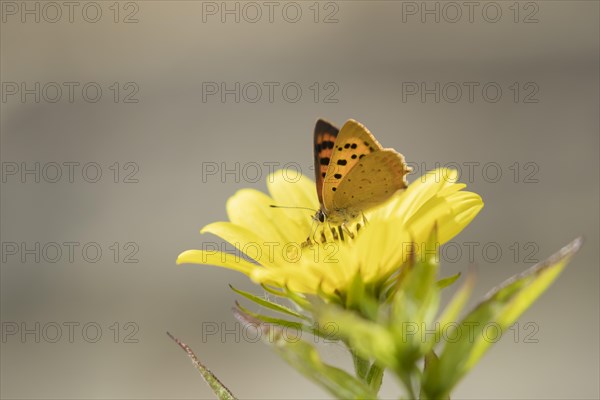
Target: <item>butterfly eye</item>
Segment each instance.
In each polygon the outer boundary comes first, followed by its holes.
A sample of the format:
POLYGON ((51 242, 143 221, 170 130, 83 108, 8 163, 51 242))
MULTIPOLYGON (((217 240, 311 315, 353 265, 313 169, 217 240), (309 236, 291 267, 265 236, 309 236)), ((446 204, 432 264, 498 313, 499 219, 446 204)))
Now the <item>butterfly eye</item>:
POLYGON ((322 224, 325 220, 325 214, 321 211, 319 211, 318 214, 318 219, 322 224))

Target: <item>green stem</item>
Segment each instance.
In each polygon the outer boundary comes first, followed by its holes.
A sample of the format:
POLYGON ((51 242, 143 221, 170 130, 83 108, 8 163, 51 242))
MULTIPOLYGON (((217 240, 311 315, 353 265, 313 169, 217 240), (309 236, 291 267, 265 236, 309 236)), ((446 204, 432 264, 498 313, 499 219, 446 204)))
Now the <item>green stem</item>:
POLYGON ((413 388, 412 383, 409 379, 408 382, 405 382, 406 387, 408 391, 409 397, 411 399, 417 400, 418 398, 413 388))
POLYGON ((416 394, 413 383, 413 373, 407 372, 404 373, 398 373, 397 375, 400 380, 405 388, 409 397, 407 398, 414 400, 420 399, 419 398, 416 394))

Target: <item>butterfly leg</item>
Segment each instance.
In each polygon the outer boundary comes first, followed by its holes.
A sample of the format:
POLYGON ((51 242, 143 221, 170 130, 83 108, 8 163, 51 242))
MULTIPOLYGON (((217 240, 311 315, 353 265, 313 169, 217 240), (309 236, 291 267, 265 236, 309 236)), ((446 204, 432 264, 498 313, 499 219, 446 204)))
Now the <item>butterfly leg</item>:
POLYGON ((342 241, 342 243, 345 239, 344 236, 344 232, 343 223, 341 226, 340 224, 337 228, 339 235, 340 241, 342 241))
POLYGON ((310 246, 321 243, 323 244, 328 242, 326 233, 326 229, 332 230, 331 226, 328 223, 326 226, 319 223, 318 221, 313 224, 314 229, 311 229, 311 233, 304 243, 300 246, 305 247, 310 246))
POLYGON ((305 241, 301 243, 301 248, 305 248, 311 246, 313 243, 313 241, 310 236, 308 236, 305 241))
POLYGON ((363 226, 366 226, 368 222, 368 220, 367 220, 365 215, 364 212, 361 212, 363 221, 363 226))
POLYGON ((340 234, 343 238, 343 236, 342 232, 346 232, 347 235, 352 239, 354 239, 355 235, 354 234, 348 227, 346 224, 347 223, 342 223, 339 228, 340 228, 340 234))
MULTIPOLYGON (((338 229, 339 227, 332 226, 328 224, 329 229, 333 237, 333 240, 336 241, 341 239, 342 240, 343 240, 343 235, 338 234, 338 229), (340 237, 341 235, 341 238, 340 237)), ((341 234, 341 229, 340 232, 341 234)))
POLYGON ((311 233, 307 238, 301 245, 302 248, 307 247, 318 243, 317 238, 318 224, 313 219, 313 223, 311 227, 311 233))

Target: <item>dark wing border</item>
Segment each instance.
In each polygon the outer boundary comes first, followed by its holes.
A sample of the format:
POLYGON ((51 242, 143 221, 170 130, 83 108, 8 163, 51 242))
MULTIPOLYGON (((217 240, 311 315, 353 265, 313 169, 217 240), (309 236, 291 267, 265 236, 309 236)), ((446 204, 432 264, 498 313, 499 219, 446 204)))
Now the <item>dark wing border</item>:
POLYGON ((323 199, 322 192, 324 178, 322 173, 326 173, 333 150, 339 129, 324 119, 318 119, 315 126, 313 142, 315 178, 316 185, 319 202, 323 205, 323 199))

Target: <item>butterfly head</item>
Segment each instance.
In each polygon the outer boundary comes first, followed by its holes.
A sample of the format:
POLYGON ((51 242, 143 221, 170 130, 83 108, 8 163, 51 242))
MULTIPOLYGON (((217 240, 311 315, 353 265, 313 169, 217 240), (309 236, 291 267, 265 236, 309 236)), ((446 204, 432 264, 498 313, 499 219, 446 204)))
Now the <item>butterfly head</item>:
POLYGON ((324 211, 321 209, 319 209, 315 214, 313 217, 313 219, 317 222, 324 223, 326 219, 326 215, 324 211))

